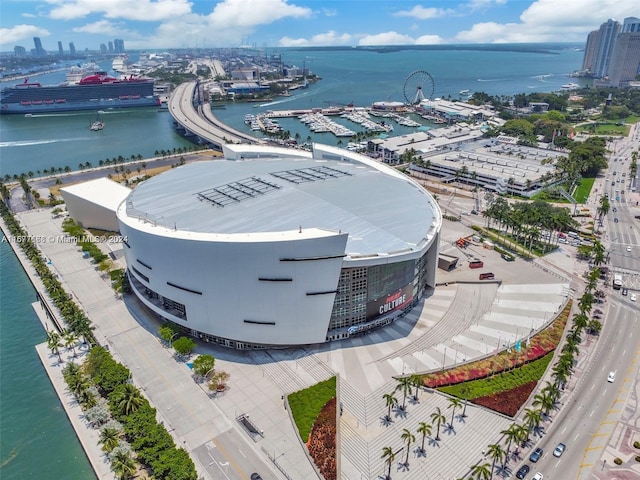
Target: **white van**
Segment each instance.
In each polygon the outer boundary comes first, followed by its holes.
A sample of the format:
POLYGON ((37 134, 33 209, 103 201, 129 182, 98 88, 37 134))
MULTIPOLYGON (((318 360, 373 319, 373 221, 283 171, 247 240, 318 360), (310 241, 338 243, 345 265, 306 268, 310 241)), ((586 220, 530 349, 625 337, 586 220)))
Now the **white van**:
POLYGON ((579 237, 578 233, 571 231, 567 233, 567 236, 571 238, 579 238, 579 237))

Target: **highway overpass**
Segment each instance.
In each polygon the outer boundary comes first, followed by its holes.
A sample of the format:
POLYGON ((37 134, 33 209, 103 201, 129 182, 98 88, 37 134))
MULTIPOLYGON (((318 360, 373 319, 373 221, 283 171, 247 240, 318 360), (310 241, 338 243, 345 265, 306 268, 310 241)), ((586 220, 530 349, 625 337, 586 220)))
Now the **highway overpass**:
POLYGON ((201 102, 198 94, 199 82, 182 83, 174 90, 168 102, 168 107, 177 129, 183 131, 187 137, 195 137, 198 144, 209 144, 215 149, 221 149, 221 146, 227 143, 263 143, 262 141, 248 134, 235 129, 224 124, 214 116, 208 103, 201 102))

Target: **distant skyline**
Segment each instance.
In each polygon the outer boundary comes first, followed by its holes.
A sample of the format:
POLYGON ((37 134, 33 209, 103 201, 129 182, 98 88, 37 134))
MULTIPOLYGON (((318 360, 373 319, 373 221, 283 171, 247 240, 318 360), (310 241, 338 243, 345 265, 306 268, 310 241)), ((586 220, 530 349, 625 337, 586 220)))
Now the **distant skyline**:
POLYGON ((49 52, 56 53, 59 40, 67 50, 69 42, 74 42, 77 51, 98 50, 101 43, 106 44, 116 38, 123 39, 127 50, 145 49, 233 47, 242 45, 270 48, 300 46, 449 44, 486 43, 586 42, 587 34, 611 17, 621 22, 625 17, 640 16, 640 9, 635 2, 615 0, 444 0, 431 1, 381 0, 185 0, 2 0, 0 7, 0 51, 12 51, 17 44, 30 51, 34 46, 33 37, 40 37, 44 48, 49 52))

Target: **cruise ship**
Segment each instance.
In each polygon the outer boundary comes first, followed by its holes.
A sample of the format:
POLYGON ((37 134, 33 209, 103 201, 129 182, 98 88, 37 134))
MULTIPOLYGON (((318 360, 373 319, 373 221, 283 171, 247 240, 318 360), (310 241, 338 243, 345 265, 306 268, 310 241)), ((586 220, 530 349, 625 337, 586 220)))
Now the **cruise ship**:
POLYGON ((13 87, 3 89, 0 93, 0 114, 19 114, 50 113, 79 110, 103 110, 111 108, 122 108, 160 106, 159 98, 153 92, 154 83, 153 79, 135 78, 117 79, 109 76, 104 72, 98 72, 84 78, 76 85, 65 84, 54 86, 44 86, 37 82, 31 82, 27 79, 13 87))
POLYGON ((119 73, 127 73, 129 66, 128 58, 126 54, 122 54, 115 57, 112 63, 112 70, 119 73))

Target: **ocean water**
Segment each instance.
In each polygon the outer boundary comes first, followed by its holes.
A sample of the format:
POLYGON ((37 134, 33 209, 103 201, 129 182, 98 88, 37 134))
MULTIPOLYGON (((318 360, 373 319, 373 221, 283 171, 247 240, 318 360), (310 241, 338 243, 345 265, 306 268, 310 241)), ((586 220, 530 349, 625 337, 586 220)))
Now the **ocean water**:
MULTIPOLYGON (((215 112, 221 119, 238 128, 249 130, 243 121, 245 114, 270 110, 308 108, 353 103, 358 106, 367 106, 376 101, 404 101, 405 89, 411 96, 419 84, 425 89, 433 82, 434 97, 459 98, 461 90, 480 91, 493 95, 556 91, 568 81, 582 82, 567 75, 581 67, 583 54, 578 45, 558 45, 510 46, 487 46, 491 49, 434 47, 430 49, 391 51, 384 53, 358 50, 281 50, 285 63, 308 67, 323 80, 287 97, 278 97, 264 104, 233 103, 215 112)), ((93 473, 32 346, 45 340, 45 333, 30 306, 35 298, 34 291, 8 245, 0 245, 0 479, 36 478, 46 480, 95 478, 93 473)), ((0 116, 0 176, 41 171, 52 167, 78 169, 79 163, 97 165, 100 160, 121 156, 128 158, 132 155, 153 156, 156 151, 167 150, 191 144, 173 131, 171 118, 168 112, 155 109, 109 111, 102 115, 106 125, 103 131, 90 132, 88 126, 96 113, 72 113, 46 117, 0 116)), ((300 122, 289 120, 280 124, 304 140, 311 133, 300 122)), ((47 84, 60 83, 64 78, 63 71, 37 77, 39 82, 47 84)), ((314 141, 336 144, 338 139, 329 134, 312 135, 314 141)), ((399 126, 393 134, 404 133, 399 126)), ((347 127, 355 125, 341 120, 347 127)))
POLYGON ((35 351, 34 345, 46 341, 46 334, 30 303, 35 301, 35 291, 8 243, 0 243, 0 453, 0 477, 4 480, 17 480, 30 478, 45 480, 80 480, 96 478, 93 471, 35 351))
MULTIPOLYGON (((526 93, 559 91, 563 84, 571 82, 585 84, 589 81, 568 77, 572 72, 581 68, 584 53, 579 45, 557 44, 503 46, 435 47, 422 50, 404 50, 381 53, 357 49, 339 50, 281 50, 284 63, 308 68, 322 80, 306 88, 293 91, 291 97, 274 97, 273 101, 257 104, 242 103, 227 105, 226 109, 214 111, 218 117, 239 129, 251 131, 243 122, 245 113, 258 113, 270 110, 306 109, 353 103, 357 106, 368 106, 377 101, 395 101, 404 102, 415 97, 418 87, 432 98, 465 99, 460 91, 484 92, 490 95, 510 95, 526 93)), ((305 140, 310 131, 295 119, 279 121, 282 126, 305 140)), ((335 145, 338 140, 331 134, 323 134, 319 137, 312 135, 314 140, 335 145)), ((394 135, 408 133, 413 130, 394 125, 394 135)), ((345 120, 338 122, 351 127, 355 125, 345 120)))

